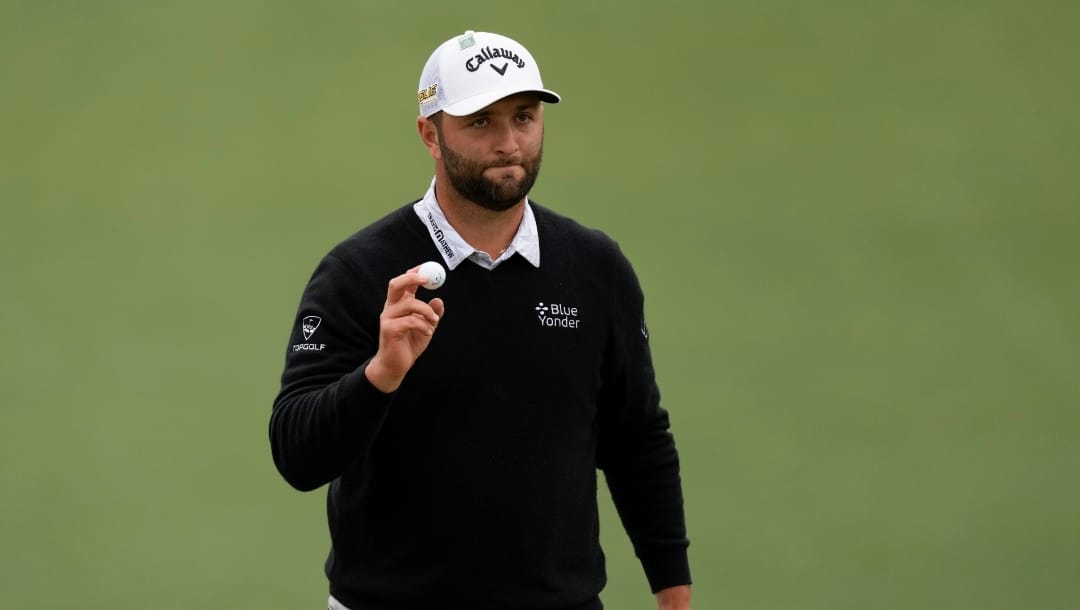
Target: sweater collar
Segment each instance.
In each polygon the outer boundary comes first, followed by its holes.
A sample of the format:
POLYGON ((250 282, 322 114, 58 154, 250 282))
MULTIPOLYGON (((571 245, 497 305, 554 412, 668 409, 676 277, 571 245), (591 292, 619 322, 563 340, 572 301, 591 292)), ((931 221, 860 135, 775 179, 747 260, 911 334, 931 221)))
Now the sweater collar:
POLYGON ((492 260, 487 254, 476 249, 466 242, 448 221, 435 196, 435 180, 433 179, 424 197, 413 205, 413 209, 428 231, 436 248, 440 253, 448 269, 453 270, 463 261, 467 259, 490 271, 515 254, 519 254, 535 267, 540 267, 540 256, 539 239, 536 222, 531 203, 527 199, 522 220, 515 235, 506 250, 492 260))

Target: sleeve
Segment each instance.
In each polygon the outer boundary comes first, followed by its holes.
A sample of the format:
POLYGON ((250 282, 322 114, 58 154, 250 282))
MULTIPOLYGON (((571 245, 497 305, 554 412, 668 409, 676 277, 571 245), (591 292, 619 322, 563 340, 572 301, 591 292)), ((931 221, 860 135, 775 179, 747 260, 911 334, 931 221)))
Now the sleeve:
POLYGON ((673 436, 670 432, 668 412, 660 406, 660 393, 655 379, 644 316, 644 296, 629 261, 618 252, 611 310, 612 327, 605 355, 604 378, 598 414, 598 466, 604 473, 615 505, 653 592, 691 582, 679 460, 673 436))
POLYGON ((378 311, 385 297, 371 282, 364 282, 343 263, 329 254, 319 264, 304 291, 289 340, 280 390, 274 402, 268 429, 274 463, 286 481, 298 490, 311 491, 338 478, 352 462, 363 457, 377 436, 392 400, 392 395, 382 393, 369 382, 363 370, 378 348, 378 311))

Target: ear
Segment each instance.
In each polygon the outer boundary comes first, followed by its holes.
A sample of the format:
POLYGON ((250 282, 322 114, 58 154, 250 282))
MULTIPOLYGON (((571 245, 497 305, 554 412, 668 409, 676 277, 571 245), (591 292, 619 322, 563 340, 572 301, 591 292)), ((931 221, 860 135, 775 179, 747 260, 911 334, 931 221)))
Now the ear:
POLYGON ((418 116, 417 123, 418 133, 422 142, 434 160, 441 160, 441 149, 439 145, 439 133, 435 123, 428 118, 418 116))

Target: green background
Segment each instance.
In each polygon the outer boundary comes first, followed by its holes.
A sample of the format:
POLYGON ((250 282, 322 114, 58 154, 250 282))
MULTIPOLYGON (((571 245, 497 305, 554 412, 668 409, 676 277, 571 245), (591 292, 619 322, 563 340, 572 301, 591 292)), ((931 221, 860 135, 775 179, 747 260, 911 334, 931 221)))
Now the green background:
MULTIPOLYGON (((344 236, 423 193, 433 169, 414 132, 418 71, 435 45, 465 29, 501 31, 527 44, 565 103, 547 108, 547 157, 534 197, 614 236, 633 260, 645 289, 657 371, 683 458, 696 609, 1080 608, 1080 269, 1079 4, 1062 1, 583 2, 493 3, 218 1, 0 1, 0 298, 2 401, 0 430, 0 605, 6 608, 322 608, 326 589, 321 567, 327 547, 322 491, 300 495, 280 480, 270 460, 266 427, 300 290, 320 257, 344 236)), ((603 540, 609 556, 608 608, 622 610, 654 608, 640 569, 605 496, 603 540)))

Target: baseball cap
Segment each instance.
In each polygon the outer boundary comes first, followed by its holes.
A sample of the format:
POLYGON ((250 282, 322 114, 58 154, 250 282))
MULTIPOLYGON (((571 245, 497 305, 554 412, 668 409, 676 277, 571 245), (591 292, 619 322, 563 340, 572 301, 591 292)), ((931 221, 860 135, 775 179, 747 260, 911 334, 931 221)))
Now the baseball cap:
POLYGON ((538 66, 529 51, 519 43, 507 37, 495 33, 467 31, 444 42, 432 53, 424 67, 419 83, 418 102, 421 116, 428 117, 440 111, 456 116, 469 115, 505 97, 524 92, 535 92, 544 102, 557 103, 561 98, 556 92, 544 88, 538 66))

